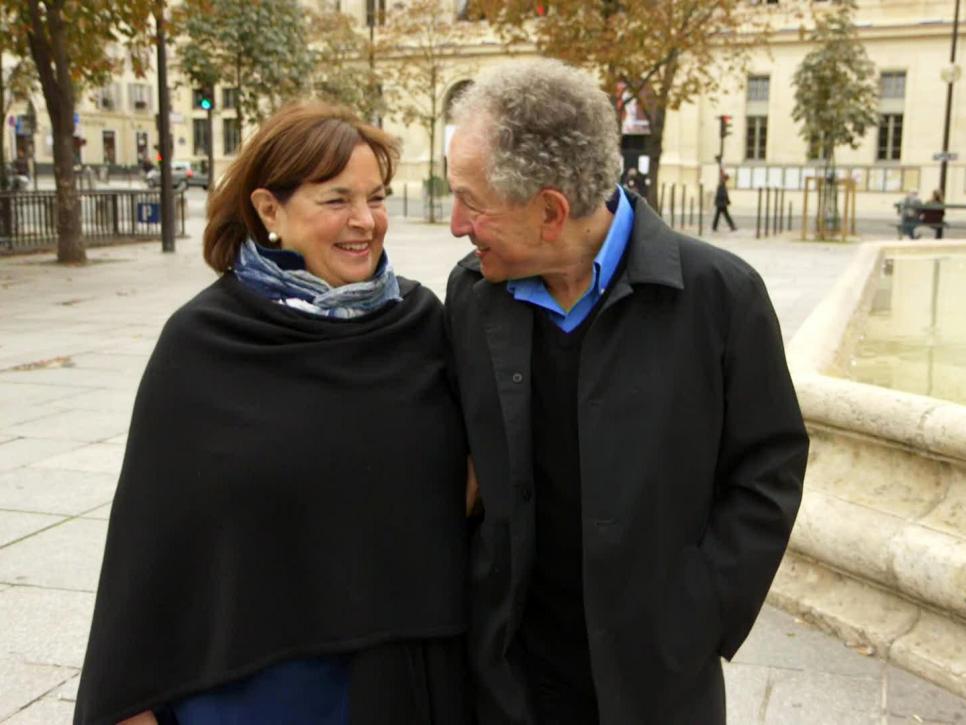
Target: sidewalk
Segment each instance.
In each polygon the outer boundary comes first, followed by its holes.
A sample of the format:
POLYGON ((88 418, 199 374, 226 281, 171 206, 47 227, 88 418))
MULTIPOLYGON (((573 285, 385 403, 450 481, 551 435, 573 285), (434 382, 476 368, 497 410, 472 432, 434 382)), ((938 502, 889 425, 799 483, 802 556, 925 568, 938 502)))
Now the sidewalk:
MULTIPOLYGON (((159 242, 91 250, 91 265, 78 269, 52 264, 52 254, 0 259, 0 624, 0 723, 69 723, 85 647, 112 494, 123 453, 132 402, 140 376, 161 326, 173 310, 215 278, 200 257, 204 195, 190 195, 189 238, 177 240, 177 253, 162 255, 159 242)), ((726 670, 730 723, 966 723, 966 702, 915 677, 858 652, 775 609, 766 607, 747 643, 726 670)), ((759 241, 741 233, 713 235, 714 242, 747 258, 764 275, 788 340, 847 263, 855 246, 806 244, 777 238, 759 241)), ((445 224, 433 226, 393 218, 387 247, 398 273, 419 279, 442 296, 450 266, 470 248, 465 240, 452 240, 445 224)))

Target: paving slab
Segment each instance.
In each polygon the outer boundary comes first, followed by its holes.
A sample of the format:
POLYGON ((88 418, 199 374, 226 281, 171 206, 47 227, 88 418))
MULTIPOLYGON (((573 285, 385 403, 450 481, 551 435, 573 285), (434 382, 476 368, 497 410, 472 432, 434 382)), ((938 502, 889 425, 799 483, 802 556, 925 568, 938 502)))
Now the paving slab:
POLYGON ((94 592, 96 588, 107 530, 107 522, 97 519, 78 518, 71 519, 9 545, 0 548, 0 581, 11 584, 94 592))
POLYGON ((33 467, 48 469, 64 469, 117 475, 121 467, 125 447, 116 444, 100 443, 95 443, 71 449, 64 453, 51 456, 33 463, 33 467))
POLYGON ((74 396, 85 391, 71 386, 31 383, 23 378, 16 378, 16 382, 11 379, 0 381, 0 406, 6 407, 8 406, 22 409, 28 407, 74 396))
POLYGON ((80 677, 80 673, 78 672, 55 690, 49 693, 48 697, 72 703, 76 702, 79 687, 80 677))
POLYGON ((136 383, 132 383, 125 388, 78 391, 68 399, 59 399, 51 402, 50 406, 64 410, 88 410, 98 412, 112 412, 130 415, 137 387, 136 383))
MULTIPOLYGON (((4 435, 8 435, 37 438, 52 438, 91 443, 105 441, 125 434, 128 428, 130 415, 122 412, 74 410, 48 412, 45 416, 12 425, 3 429, 4 435)), ((111 373, 104 371, 101 375, 109 376, 111 373)))
POLYGON ((117 475, 62 469, 38 468, 27 466, 0 473, 0 509, 30 512, 69 515, 80 515, 111 501, 117 482, 117 475))
POLYGON ((47 528, 64 520, 63 516, 35 513, 28 513, 17 511, 0 510, 0 552, 8 545, 31 534, 47 528))
POLYGON ((961 698, 955 696, 943 688, 924 682, 919 678, 890 664, 887 668, 886 678, 888 711, 891 717, 914 722, 951 723, 966 723, 966 702, 961 698))
POLYGON ((790 670, 818 670, 831 674, 853 677, 881 677, 886 666, 882 660, 862 655, 848 648, 846 644, 834 640, 840 649, 830 658, 830 638, 806 622, 771 607, 766 606, 762 611, 751 633, 734 658, 733 663, 748 666, 764 666, 790 670))
MULTIPOLYGON (((0 721, 3 722, 21 710, 30 703, 43 697, 48 693, 56 691, 76 678, 76 670, 72 668, 20 662, 5 655, 0 654, 0 721)), ((53 723, 70 721, 49 721, 53 723)))
POLYGON ((80 668, 86 648, 94 602, 94 594, 90 592, 15 586, 0 591, 0 622, 4 623, 0 633, 3 654, 15 660, 28 663, 80 668))
POLYGON ((72 722, 74 703, 50 698, 45 698, 35 702, 8 719, 4 721, 4 725, 43 725, 66 724, 72 722))
POLYGON ((107 503, 83 514, 80 518, 105 520, 109 520, 112 503, 107 503))
POLYGON ((882 684, 879 678, 837 675, 819 671, 772 670, 772 678, 762 721, 771 724, 824 723, 839 725, 879 725, 884 717, 881 708, 882 684))
MULTIPOLYGON (((48 403, 35 403, 18 405, 10 402, 6 403, 0 402, 0 432, 8 427, 64 410, 62 407, 56 407, 56 401, 48 403)), ((9 440, 13 438, 9 436, 5 436, 9 440)))
POLYGON ((0 472, 11 470, 22 466, 49 461, 51 457, 78 448, 81 444, 75 441, 52 439, 22 438, 16 438, 0 445, 0 472))
POLYGON ((766 703, 771 684, 771 675, 769 667, 734 662, 724 667, 727 718, 727 722, 743 725, 752 725, 763 722, 764 713, 761 706, 766 703))

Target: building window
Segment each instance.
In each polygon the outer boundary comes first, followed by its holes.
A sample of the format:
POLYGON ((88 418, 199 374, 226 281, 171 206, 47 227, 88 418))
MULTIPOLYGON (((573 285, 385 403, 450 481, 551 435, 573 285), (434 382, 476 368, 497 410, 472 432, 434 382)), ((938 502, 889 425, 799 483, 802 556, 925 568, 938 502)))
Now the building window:
POLYGON ((118 84, 110 84, 98 90, 95 95, 95 104, 98 109, 112 111, 119 108, 119 102, 120 90, 118 84))
POLYGON ((194 155, 206 155, 209 149, 208 126, 207 119, 201 118, 197 119, 193 119, 193 151, 194 155))
POLYGON ((224 155, 231 155, 236 153, 241 143, 241 130, 238 118, 225 118, 223 121, 223 133, 224 155))
POLYGON ((883 72, 880 77, 880 98, 885 99, 903 99, 905 95, 906 74, 903 70, 898 72, 883 72))
POLYGON ((366 0, 366 27, 381 26, 385 24, 385 20, 386 4, 385 0, 366 0))
POLYGON ((767 139, 767 116, 748 116, 746 119, 746 159, 751 160, 764 160, 766 157, 767 139))
POLYGON ((148 111, 152 110, 152 105, 151 100, 152 94, 152 90, 151 86, 146 84, 133 83, 128 85, 128 93, 130 106, 133 111, 148 111))
POLYGON ((222 109, 228 110, 237 109, 239 96, 239 89, 235 87, 222 88, 222 109))
POLYGON ((900 160, 901 152, 903 114, 881 114, 879 118, 877 152, 877 161, 893 161, 900 160))
POLYGON ((139 162, 143 164, 147 161, 150 161, 148 133, 144 131, 137 131, 135 135, 136 151, 136 155, 139 162))
POLYGON ((770 80, 769 76, 749 76, 747 83, 747 101, 751 102, 762 101, 768 101, 769 97, 769 92, 770 80))
POLYGON ((116 139, 114 130, 103 130, 102 135, 103 163, 107 165, 112 165, 116 164, 116 139))

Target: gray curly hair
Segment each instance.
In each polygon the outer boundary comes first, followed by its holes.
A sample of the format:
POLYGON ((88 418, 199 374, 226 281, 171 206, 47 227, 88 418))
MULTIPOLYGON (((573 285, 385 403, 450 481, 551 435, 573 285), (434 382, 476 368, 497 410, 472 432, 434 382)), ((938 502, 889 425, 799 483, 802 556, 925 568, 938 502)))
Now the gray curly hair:
POLYGON ((612 194, 622 167, 619 130, 614 110, 605 94, 589 74, 556 60, 541 58, 505 62, 486 69, 454 103, 452 115, 457 125, 470 125, 482 117, 491 122, 481 127, 488 149, 486 174, 488 182, 499 194, 511 202, 524 203, 543 187, 556 188, 567 197, 571 205, 571 217, 578 218, 589 215, 612 194))

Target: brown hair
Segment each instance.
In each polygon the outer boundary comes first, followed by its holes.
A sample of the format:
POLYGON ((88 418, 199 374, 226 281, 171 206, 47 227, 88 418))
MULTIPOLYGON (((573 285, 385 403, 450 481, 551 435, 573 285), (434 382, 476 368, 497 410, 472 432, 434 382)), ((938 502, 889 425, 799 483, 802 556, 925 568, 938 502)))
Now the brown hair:
POLYGON ((233 263, 240 247, 249 235, 258 243, 269 246, 267 232, 250 199, 253 190, 261 188, 270 190, 283 205, 302 183, 326 181, 344 171, 354 149, 360 144, 367 144, 375 154, 381 170, 383 183, 388 186, 393 176, 399 155, 399 143, 386 132, 362 122, 348 109, 319 102, 303 102, 286 106, 270 117, 244 145, 210 197, 208 203, 208 222, 204 234, 204 259, 217 272, 225 272, 233 263))

